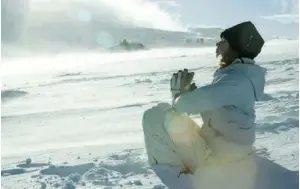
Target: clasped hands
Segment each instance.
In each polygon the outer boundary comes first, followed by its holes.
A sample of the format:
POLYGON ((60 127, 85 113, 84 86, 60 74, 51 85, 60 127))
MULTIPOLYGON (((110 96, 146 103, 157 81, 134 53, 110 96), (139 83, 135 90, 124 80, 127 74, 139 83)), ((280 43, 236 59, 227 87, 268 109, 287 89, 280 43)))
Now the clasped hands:
POLYGON ((185 70, 180 70, 176 73, 173 74, 171 79, 170 81, 170 85, 172 96, 173 100, 174 99, 178 98, 181 94, 191 91, 192 91, 197 88, 195 84, 196 83, 192 83, 194 76, 194 72, 189 72, 188 69, 183 69, 185 70))

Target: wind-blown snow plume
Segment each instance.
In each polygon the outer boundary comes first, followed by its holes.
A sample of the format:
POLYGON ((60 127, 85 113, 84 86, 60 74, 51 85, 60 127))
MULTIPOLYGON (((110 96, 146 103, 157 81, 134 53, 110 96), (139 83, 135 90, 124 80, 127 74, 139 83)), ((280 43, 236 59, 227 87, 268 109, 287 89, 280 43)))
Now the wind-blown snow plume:
MULTIPOLYGON (((120 0, 45 0, 4 0, 2 9, 3 16, 2 21, 2 41, 6 43, 11 43, 21 45, 25 49, 35 49, 39 50, 45 48, 51 51, 61 49, 68 50, 75 47, 89 49, 93 49, 99 47, 107 48, 117 44, 124 39, 131 41, 137 41, 143 43, 148 43, 145 41, 155 41, 157 34, 153 33, 153 29, 168 30, 168 32, 179 31, 185 31, 179 20, 180 16, 171 14, 164 10, 168 6, 175 6, 169 3, 152 2, 147 0, 128 0, 124 1, 120 0)), ((4 52, 10 52, 13 50, 9 49, 4 52)))

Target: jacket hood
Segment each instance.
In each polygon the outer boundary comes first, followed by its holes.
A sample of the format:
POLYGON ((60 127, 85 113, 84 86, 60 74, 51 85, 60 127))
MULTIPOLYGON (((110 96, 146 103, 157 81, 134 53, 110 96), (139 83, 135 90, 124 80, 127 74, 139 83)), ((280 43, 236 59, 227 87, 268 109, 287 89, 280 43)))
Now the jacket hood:
POLYGON ((265 82, 266 68, 260 67, 262 66, 257 65, 253 59, 244 58, 241 58, 234 60, 232 64, 224 69, 224 71, 233 70, 237 73, 241 74, 247 78, 251 83, 253 88, 256 101, 260 100, 260 99, 264 93, 265 82))

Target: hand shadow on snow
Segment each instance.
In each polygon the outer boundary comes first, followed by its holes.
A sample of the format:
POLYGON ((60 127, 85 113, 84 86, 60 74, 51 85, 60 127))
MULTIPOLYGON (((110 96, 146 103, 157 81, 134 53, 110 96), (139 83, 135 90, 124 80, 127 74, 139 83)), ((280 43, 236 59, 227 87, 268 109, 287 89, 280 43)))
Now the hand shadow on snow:
POLYGON ((48 163, 31 163, 29 164, 18 164, 17 167, 24 168, 32 168, 43 167, 51 165, 48 163))

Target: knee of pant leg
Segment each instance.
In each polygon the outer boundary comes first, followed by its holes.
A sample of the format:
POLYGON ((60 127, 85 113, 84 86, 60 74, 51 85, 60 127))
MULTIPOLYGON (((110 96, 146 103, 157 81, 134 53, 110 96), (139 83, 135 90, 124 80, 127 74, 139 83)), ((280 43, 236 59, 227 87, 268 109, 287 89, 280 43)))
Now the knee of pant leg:
POLYGON ((151 120, 153 116, 151 115, 153 115, 154 107, 151 108, 146 110, 143 114, 142 120, 143 124, 144 127, 145 125, 145 123, 149 123, 149 120, 151 120))
POLYGON ((156 107, 158 107, 163 110, 165 111, 171 108, 172 106, 168 103, 160 103, 156 105, 158 106, 156 107))
POLYGON ((163 123, 164 119, 165 111, 160 108, 156 106, 154 107, 153 107, 145 111, 143 115, 142 122, 144 128, 147 125, 152 125, 159 122, 159 123, 163 123))

